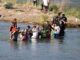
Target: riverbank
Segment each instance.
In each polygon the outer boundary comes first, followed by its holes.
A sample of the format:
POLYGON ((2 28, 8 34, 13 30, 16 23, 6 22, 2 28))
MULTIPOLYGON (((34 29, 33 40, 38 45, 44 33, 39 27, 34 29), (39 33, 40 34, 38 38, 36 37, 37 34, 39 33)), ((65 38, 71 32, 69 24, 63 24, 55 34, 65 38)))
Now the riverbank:
MULTIPOLYGON (((54 12, 50 12, 50 11, 46 14, 41 11, 40 8, 42 7, 38 6, 40 7, 33 6, 32 4, 28 5, 30 4, 22 5, 14 5, 14 8, 12 9, 8 9, 4 8, 4 7, 1 3, 0 6, 0 13, 2 16, 0 18, 0 23, 1 21, 8 22, 14 21, 13 20, 15 17, 17 20, 17 22, 22 23, 26 23, 33 24, 37 23, 38 24, 42 24, 46 22, 47 21, 51 21, 52 17, 56 15, 54 12)), ((69 27, 80 27, 80 19, 77 18, 73 16, 67 16, 68 20, 67 25, 69 27)))

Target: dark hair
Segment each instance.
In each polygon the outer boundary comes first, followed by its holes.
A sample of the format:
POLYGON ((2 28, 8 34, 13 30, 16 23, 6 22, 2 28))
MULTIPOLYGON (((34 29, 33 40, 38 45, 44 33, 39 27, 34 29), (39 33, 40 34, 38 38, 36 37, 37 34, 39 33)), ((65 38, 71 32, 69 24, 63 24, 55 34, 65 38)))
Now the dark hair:
POLYGON ((26 27, 31 28, 29 25, 26 27))
POLYGON ((20 29, 20 27, 16 28, 19 29, 20 29))
POLYGON ((36 25, 32 26, 35 28, 36 28, 36 25))
POLYGON ((63 12, 59 12, 58 15, 60 16, 62 13, 63 12))
POLYGON ((62 16, 65 16, 65 14, 62 14, 62 16))
POLYGON ((14 22, 15 21, 18 19, 14 18, 14 22))

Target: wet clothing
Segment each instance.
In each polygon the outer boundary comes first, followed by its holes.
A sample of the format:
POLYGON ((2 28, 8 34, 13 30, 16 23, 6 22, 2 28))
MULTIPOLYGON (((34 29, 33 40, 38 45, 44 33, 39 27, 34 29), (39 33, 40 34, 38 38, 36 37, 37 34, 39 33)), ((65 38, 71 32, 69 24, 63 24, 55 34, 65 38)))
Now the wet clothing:
POLYGON ((67 18, 66 17, 62 17, 60 23, 61 21, 60 26, 60 30, 61 28, 59 36, 64 36, 65 32, 64 31, 66 27, 67 18))
POLYGON ((54 38, 57 38, 55 39, 59 38, 59 34, 54 34, 54 38))
POLYGON ((13 37, 14 32, 16 32, 16 28, 18 27, 12 25, 10 28, 10 38, 12 41, 13 37))
POLYGON ((28 32, 25 32, 23 36, 24 36, 23 39, 23 41, 26 41, 28 38, 28 32))
POLYGON ((43 27, 43 29, 50 31, 51 31, 52 26, 48 23, 49 24, 44 24, 43 27))
POLYGON ((55 32, 53 33, 58 34, 60 33, 60 27, 59 26, 55 26, 54 28, 55 32))
POLYGON ((37 27, 33 27, 32 32, 32 38, 37 38, 38 36, 38 32, 39 32, 37 27))
POLYGON ((53 19, 52 24, 56 24, 60 26, 60 22, 61 18, 62 17, 57 16, 53 17, 53 19))
POLYGON ((15 32, 17 27, 16 27, 12 25, 10 28, 10 32, 15 32))
POLYGON ((28 29, 28 34, 30 39, 32 36, 32 30, 30 29, 28 29))
POLYGON ((13 36, 12 40, 15 41, 19 40, 18 39, 19 32, 17 30, 13 35, 13 36))
POLYGON ((47 33, 48 31, 43 29, 41 32, 41 38, 47 38, 47 33))
POLYGON ((67 17, 64 16, 60 19, 63 19, 63 21, 67 22, 67 17))
POLYGON ((43 30, 41 30, 41 37, 44 38, 50 38, 51 36, 51 25, 50 24, 47 24, 43 25, 43 30))
POLYGON ((66 17, 62 17, 61 20, 62 20, 62 24, 61 24, 64 30, 65 30, 66 26, 67 18, 66 17))
POLYGON ((55 26, 54 29, 54 38, 58 38, 59 36, 60 31, 60 27, 59 26, 55 26))

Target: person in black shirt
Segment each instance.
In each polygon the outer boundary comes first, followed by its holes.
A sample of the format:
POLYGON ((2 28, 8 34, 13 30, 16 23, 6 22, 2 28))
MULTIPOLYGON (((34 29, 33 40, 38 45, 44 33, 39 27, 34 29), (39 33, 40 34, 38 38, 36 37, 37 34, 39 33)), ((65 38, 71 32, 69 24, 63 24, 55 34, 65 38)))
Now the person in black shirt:
POLYGON ((60 24, 61 16, 62 12, 59 12, 58 15, 53 17, 53 19, 52 24, 56 24, 60 26, 60 24))
POLYGON ((67 16, 66 18, 65 14, 62 14, 61 20, 63 29, 65 30, 67 21, 67 16))
POLYGON ((62 16, 60 22, 60 36, 64 36, 65 32, 64 31, 66 27, 67 19, 68 18, 64 15, 66 14, 62 14, 62 16))
POLYGON ((17 41, 18 40, 18 36, 20 32, 19 33, 20 27, 18 27, 14 33, 13 36, 13 41, 17 41))

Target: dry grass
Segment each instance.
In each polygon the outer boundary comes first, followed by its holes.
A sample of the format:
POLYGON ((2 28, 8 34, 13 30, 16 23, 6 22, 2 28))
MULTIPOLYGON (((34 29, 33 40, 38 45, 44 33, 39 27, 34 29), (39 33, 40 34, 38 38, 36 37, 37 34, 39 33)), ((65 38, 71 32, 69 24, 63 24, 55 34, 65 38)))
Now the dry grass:
MULTIPOLYGON (((51 18, 52 16, 53 18, 54 13, 53 12, 46 14, 43 13, 40 9, 40 7, 36 7, 29 3, 22 5, 21 4, 17 5, 16 3, 15 7, 14 5, 15 9, 6 9, 2 6, 0 6, 0 12, 2 16, 0 19, 0 21, 5 21, 9 22, 13 21, 14 17, 15 19, 16 17, 18 22, 29 23, 35 23, 42 24, 47 21, 49 20, 50 22, 51 18)), ((76 21, 76 18, 74 17, 68 17, 68 24, 73 24, 74 26, 76 22, 76 26, 78 24, 80 24, 80 20, 76 21)))

